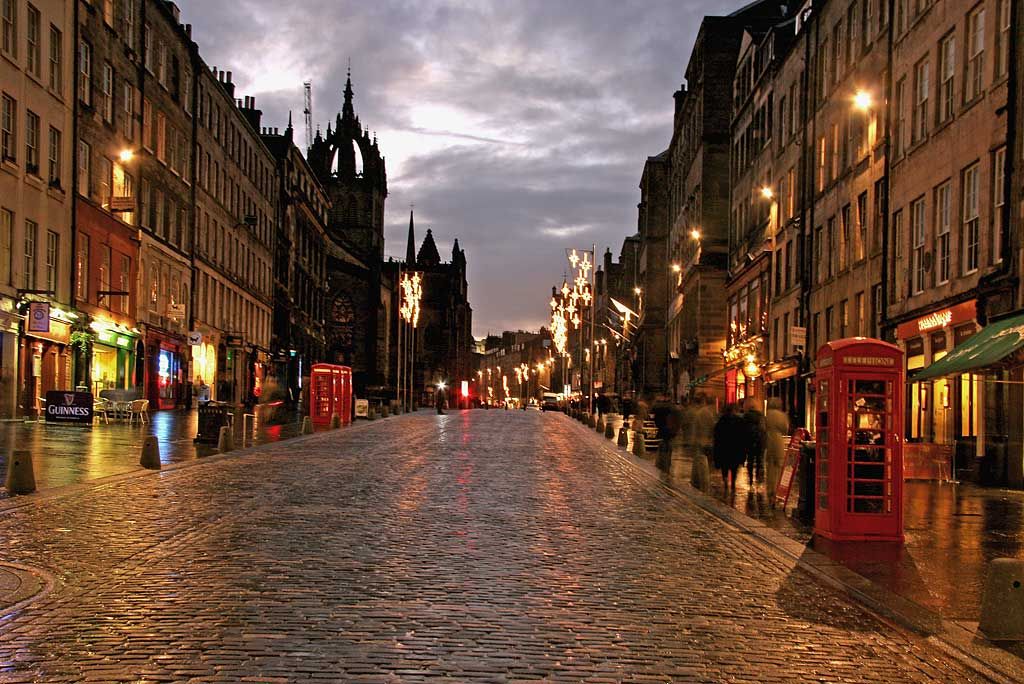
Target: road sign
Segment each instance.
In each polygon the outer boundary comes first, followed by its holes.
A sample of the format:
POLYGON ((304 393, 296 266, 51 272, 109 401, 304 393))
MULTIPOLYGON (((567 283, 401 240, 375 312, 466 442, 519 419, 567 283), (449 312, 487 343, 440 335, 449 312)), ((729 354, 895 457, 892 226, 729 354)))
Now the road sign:
POLYGON ((197 346, 201 345, 203 340, 203 336, 201 332, 194 331, 190 331, 188 335, 188 344, 191 346, 197 346))
POLYGON ((807 331, 806 327, 798 326, 791 326, 790 334, 791 346, 803 348, 806 346, 806 339, 807 331))

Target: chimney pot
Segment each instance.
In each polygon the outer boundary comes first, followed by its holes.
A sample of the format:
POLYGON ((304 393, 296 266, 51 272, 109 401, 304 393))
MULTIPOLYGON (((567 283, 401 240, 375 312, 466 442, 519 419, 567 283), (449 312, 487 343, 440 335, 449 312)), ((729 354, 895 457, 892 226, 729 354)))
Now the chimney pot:
POLYGON ((230 83, 232 82, 232 73, 229 69, 229 71, 227 71, 227 82, 230 83))

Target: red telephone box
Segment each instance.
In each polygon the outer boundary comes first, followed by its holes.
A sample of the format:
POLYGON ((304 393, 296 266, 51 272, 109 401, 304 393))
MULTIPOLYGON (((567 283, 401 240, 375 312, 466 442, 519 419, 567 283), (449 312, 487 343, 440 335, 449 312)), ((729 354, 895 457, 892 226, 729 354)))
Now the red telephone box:
POLYGON ((894 345, 877 340, 859 337, 828 342, 818 351, 815 381, 816 397, 816 492, 814 532, 826 538, 839 541, 903 541, 903 411, 902 402, 904 379, 902 351, 894 345))
POLYGON ((349 367, 330 364, 314 364, 311 369, 310 384, 310 416, 314 425, 329 425, 332 414, 339 413, 342 425, 351 424, 352 392, 352 373, 349 367))

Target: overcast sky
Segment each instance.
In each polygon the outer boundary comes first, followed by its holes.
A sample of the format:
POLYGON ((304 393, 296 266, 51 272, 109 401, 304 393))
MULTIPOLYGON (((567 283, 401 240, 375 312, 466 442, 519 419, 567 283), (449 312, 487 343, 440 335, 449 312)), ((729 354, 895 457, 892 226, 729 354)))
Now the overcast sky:
POLYGON ((686 62, 702 15, 728 13, 745 4, 734 0, 377 0, 371 2, 343 0, 178 0, 183 22, 193 24, 193 35, 207 64, 233 72, 237 96, 255 95, 267 126, 285 127, 289 110, 294 111, 297 143, 302 146, 303 81, 312 80, 314 123, 326 128, 340 109, 347 65, 351 61, 356 113, 377 136, 388 165, 389 191, 386 207, 386 254, 404 258, 410 204, 415 204, 418 242, 431 226, 443 258, 449 260, 455 237, 467 254, 474 335, 546 324, 550 286, 562 280, 565 247, 610 247, 616 257, 625 236, 635 232, 639 180, 646 157, 664 151, 671 137, 672 95, 682 82, 686 62))

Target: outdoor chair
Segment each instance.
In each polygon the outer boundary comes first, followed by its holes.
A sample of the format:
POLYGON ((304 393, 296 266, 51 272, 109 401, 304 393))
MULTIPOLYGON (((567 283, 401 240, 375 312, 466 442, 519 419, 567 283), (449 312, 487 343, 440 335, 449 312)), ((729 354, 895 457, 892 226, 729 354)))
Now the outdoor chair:
POLYGON ((98 420, 101 415, 105 424, 109 424, 109 418, 110 404, 107 400, 101 399, 95 402, 93 408, 94 420, 98 420))
POLYGON ((140 425, 148 422, 148 410, 149 400, 142 399, 130 402, 128 420, 129 424, 134 424, 136 418, 138 418, 140 425))

